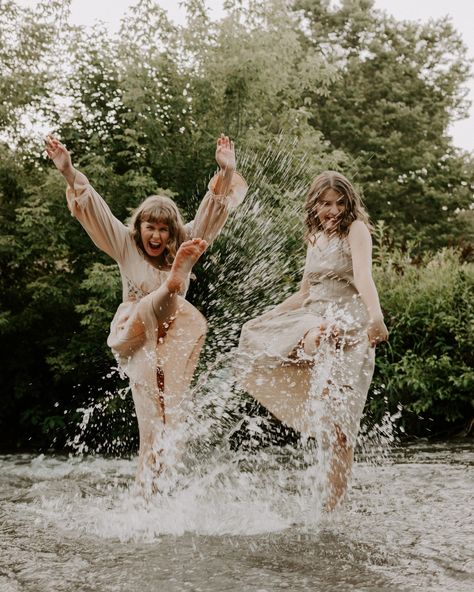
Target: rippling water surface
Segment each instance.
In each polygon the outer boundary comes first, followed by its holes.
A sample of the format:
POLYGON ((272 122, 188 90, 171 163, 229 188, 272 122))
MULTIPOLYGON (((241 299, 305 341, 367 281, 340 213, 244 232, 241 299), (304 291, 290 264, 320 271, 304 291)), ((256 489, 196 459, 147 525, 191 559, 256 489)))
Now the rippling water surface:
POLYGON ((320 514, 314 473, 317 469, 296 463, 290 451, 269 449, 244 460, 237 455, 212 459, 201 465, 184 467, 168 491, 147 502, 132 492, 135 460, 94 457, 10 455, 0 456, 1 528, 0 591, 207 591, 271 592, 280 590, 363 591, 443 590, 471 591, 474 587, 472 500, 474 445, 465 444, 419 445, 395 449, 379 464, 361 456, 356 466, 350 495, 343 510, 331 517, 320 514))

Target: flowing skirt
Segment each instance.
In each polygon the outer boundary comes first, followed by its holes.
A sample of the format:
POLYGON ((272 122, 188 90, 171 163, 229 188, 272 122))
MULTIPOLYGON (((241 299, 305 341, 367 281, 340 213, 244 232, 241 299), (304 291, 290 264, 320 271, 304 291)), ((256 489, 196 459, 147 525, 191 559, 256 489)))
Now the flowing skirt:
POLYGON ((141 464, 151 466, 153 460, 145 458, 145 454, 155 455, 160 452, 165 431, 169 434, 183 427, 188 411, 190 400, 189 388, 205 338, 206 328, 206 321, 202 314, 185 299, 180 297, 176 313, 166 330, 165 334, 160 335, 158 325, 152 304, 152 298, 150 294, 140 300, 122 303, 113 319, 107 343, 114 353, 120 368, 129 378, 139 424, 141 464))
POLYGON ((252 396, 282 422, 308 436, 317 436, 320 430, 337 426, 344 433, 351 446, 355 445, 358 430, 374 368, 374 349, 370 347, 367 335, 367 314, 360 297, 351 290, 346 289, 338 282, 325 291, 320 287, 312 292, 302 305, 288 311, 271 311, 246 323, 243 327, 240 340, 237 366, 240 383, 252 396), (310 357, 304 354, 302 343, 308 332, 322 326, 327 328, 315 355, 310 357), (339 336, 337 344, 329 335, 332 326, 338 328, 339 336))

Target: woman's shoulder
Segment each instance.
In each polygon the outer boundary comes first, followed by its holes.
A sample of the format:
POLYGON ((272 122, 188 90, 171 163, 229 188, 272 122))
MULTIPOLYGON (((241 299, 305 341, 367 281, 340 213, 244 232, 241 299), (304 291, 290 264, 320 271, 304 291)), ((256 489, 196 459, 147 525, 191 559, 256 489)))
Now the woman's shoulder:
POLYGON ((368 225, 363 220, 357 219, 350 224, 347 235, 350 242, 352 238, 353 239, 364 238, 370 238, 371 234, 368 225))
POLYGON ((124 268, 136 268, 145 269, 151 265, 147 262, 136 242, 132 232, 130 230, 127 226, 127 232, 124 238, 124 254, 122 263, 124 268))
POLYGON ((360 219, 356 219, 350 224, 349 228, 349 232, 360 231, 365 231, 370 233, 369 226, 364 220, 360 219))
POLYGON ((126 233, 124 233, 124 241, 126 246, 126 250, 128 255, 134 257, 140 254, 139 248, 136 242, 132 231, 129 226, 125 226, 126 230, 126 233))

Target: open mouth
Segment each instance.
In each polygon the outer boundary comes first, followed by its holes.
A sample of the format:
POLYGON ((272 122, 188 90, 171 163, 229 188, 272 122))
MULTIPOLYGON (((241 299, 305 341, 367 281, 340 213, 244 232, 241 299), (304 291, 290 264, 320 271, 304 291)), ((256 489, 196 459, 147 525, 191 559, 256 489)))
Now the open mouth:
POLYGON ((149 244, 152 249, 155 250, 159 249, 161 247, 161 243, 155 243, 150 241, 149 244))

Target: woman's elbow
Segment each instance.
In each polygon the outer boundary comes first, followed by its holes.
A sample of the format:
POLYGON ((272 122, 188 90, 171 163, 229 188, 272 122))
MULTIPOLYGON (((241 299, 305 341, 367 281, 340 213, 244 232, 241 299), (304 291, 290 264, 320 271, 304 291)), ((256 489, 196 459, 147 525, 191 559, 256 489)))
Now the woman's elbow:
POLYGON ((356 287, 359 291, 364 288, 374 284, 372 274, 370 270, 366 270, 358 273, 354 273, 354 283, 356 287))

